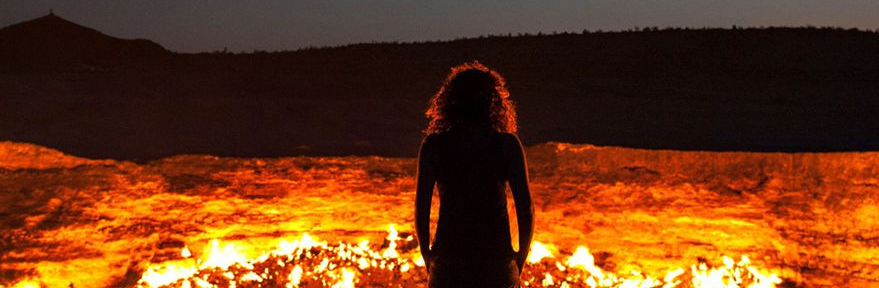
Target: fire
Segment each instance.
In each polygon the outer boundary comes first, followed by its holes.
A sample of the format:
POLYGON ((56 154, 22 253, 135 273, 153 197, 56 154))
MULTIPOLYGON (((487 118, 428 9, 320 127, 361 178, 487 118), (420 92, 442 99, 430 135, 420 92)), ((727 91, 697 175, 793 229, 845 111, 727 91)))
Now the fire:
POLYGON ((199 268, 220 268, 223 270, 227 270, 229 266, 234 264, 247 265, 247 259, 242 255, 236 251, 234 244, 226 244, 221 250, 219 247, 219 241, 215 238, 211 243, 210 250, 205 252, 207 258, 199 268))
POLYGON ((588 272, 593 276, 599 279, 606 278, 602 270, 594 265, 594 256, 590 253, 588 248, 581 246, 576 248, 576 252, 568 259, 566 263, 568 267, 577 268, 584 270, 588 272))
MULTIPOLYGON (((357 282, 359 274, 381 270, 403 273, 410 272, 411 267, 417 264, 414 258, 401 259, 397 247, 397 241, 401 240, 394 226, 390 224, 386 247, 382 251, 371 247, 367 239, 356 245, 341 243, 334 245, 321 241, 306 233, 296 240, 281 239, 277 248, 250 260, 239 252, 234 243, 222 245, 218 239, 213 239, 199 258, 158 264, 147 269, 138 282, 138 287, 184 287, 192 285, 199 287, 238 287, 250 282, 283 284, 284 287, 299 287, 318 282, 321 287, 354 287, 357 282)), ((181 256, 191 255, 187 246, 181 250, 181 256)), ((412 242, 411 236, 406 241, 412 242)))
POLYGON ((35 280, 31 279, 26 279, 12 286, 11 288, 40 288, 41 286, 39 282, 35 280))
POLYGON ((139 282, 142 286, 153 287, 157 287, 166 286, 176 282, 181 279, 186 279, 196 274, 198 270, 194 266, 186 265, 182 265, 178 263, 166 263, 164 264, 148 268, 143 274, 139 282))
POLYGON ((303 271, 301 267, 302 266, 296 265, 290 273, 288 277, 289 282, 284 285, 289 288, 295 287, 297 287, 300 285, 302 278, 303 271))
POLYGON ((709 269, 704 263, 691 267, 691 271, 693 278, 693 287, 710 287, 733 288, 743 287, 752 288, 770 288, 781 283, 781 279, 776 275, 773 274, 765 275, 750 265, 750 261, 747 256, 743 256, 737 264, 732 258, 724 256, 723 261, 723 266, 719 268, 709 269), (748 286, 743 286, 745 281, 749 281, 748 286))
MULTIPOLYGON (((137 286, 144 288, 175 287, 187 288, 196 287, 258 287, 250 283, 262 283, 290 288, 299 287, 326 287, 339 288, 370 287, 366 283, 382 286, 394 286, 382 281, 400 281, 406 279, 425 279, 424 271, 412 267, 424 267, 412 236, 403 239, 393 224, 388 227, 386 243, 380 246, 371 245, 367 239, 355 245, 340 242, 334 245, 319 240, 307 233, 294 241, 280 240, 277 248, 252 259, 244 257, 231 242, 222 246, 219 240, 213 239, 199 258, 194 260, 187 245, 180 251, 183 259, 157 264, 148 268, 141 276, 137 286)), ((550 251, 556 249, 554 245, 534 241, 522 279, 525 287, 662 288, 684 287, 703 288, 773 288, 782 282, 777 275, 751 265, 749 258, 743 255, 738 262, 724 255, 721 266, 713 267, 704 261, 692 266, 687 274, 684 268, 671 269, 659 278, 638 271, 622 274, 606 271, 595 264, 595 258, 587 247, 580 246, 562 262, 550 251)))
POLYGON ((389 234, 386 240, 390 241, 387 249, 382 254, 383 258, 398 258, 399 256, 396 250, 397 245, 395 241, 399 240, 398 233, 392 223, 389 227, 389 234))
MULTIPOLYGON (((74 159, 61 166, 0 166, 0 194, 4 226, 0 226, 0 287, 60 287, 423 287, 428 275, 412 233, 411 207, 414 202, 414 158, 352 157, 226 158, 185 154, 147 163, 74 159)), ((744 288, 787 287, 873 287, 879 280, 876 243, 879 185, 879 153, 778 154, 768 153, 653 151, 555 143, 527 148, 537 222, 534 239, 521 279, 524 287, 630 287, 645 288, 731 287, 744 288)))
POLYGON ((530 252, 527 259, 528 263, 536 263, 540 262, 544 258, 551 257, 552 253, 550 252, 548 247, 542 243, 537 241, 533 241, 530 252))

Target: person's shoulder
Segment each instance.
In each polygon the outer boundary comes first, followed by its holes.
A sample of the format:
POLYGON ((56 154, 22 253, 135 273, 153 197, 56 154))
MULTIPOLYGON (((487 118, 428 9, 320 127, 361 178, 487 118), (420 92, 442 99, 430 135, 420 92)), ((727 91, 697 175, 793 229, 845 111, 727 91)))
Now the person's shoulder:
POLYGON ((435 132, 427 135, 423 138, 422 143, 435 142, 445 134, 445 132, 435 132))
POLYGON ((522 145, 519 137, 515 134, 507 132, 497 132, 501 140, 500 141, 503 148, 502 148, 505 152, 506 155, 514 151, 522 150, 522 145))
POLYGON ((439 138, 442 137, 439 133, 432 133, 425 136, 422 141, 419 150, 419 158, 425 157, 428 158, 434 158, 438 155, 439 151, 439 138))
POLYGON ((496 132, 503 142, 504 144, 511 145, 519 145, 520 141, 517 135, 512 133, 506 132, 496 132))
POLYGON ((444 137, 445 132, 434 132, 436 133, 431 133, 425 136, 422 141, 421 145, 424 146, 428 146, 433 147, 438 145, 439 144, 435 144, 443 137, 444 137))

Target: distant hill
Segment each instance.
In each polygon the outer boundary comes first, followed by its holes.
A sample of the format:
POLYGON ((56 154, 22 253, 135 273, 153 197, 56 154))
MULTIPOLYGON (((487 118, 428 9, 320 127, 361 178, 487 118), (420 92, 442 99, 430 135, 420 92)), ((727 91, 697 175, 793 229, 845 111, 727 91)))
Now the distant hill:
POLYGON ((103 164, 110 165, 114 164, 114 160, 95 160, 66 155, 62 152, 54 149, 26 143, 18 143, 7 141, 0 141, 0 169, 14 170, 17 169, 40 169, 63 168, 71 168, 80 165, 96 165, 103 164))
POLYGON ((146 40, 119 40, 52 15, 0 29, 0 59, 14 65, 0 65, 0 140, 23 141, 56 148, 81 157, 143 160, 191 152, 224 156, 355 155, 415 156, 426 121, 422 115, 429 97, 435 92, 451 66, 476 58, 504 74, 520 111, 520 136, 526 144, 554 141, 633 147, 695 150, 813 151, 879 150, 879 80, 879 33, 828 28, 648 29, 639 31, 541 35, 497 36, 435 42, 362 44, 279 52, 179 54, 169 52, 146 40), (58 52, 69 47, 75 52, 58 52), (37 29, 51 26, 65 29, 37 29))
POLYGON ((112 66, 127 62, 148 60, 164 56, 170 56, 170 52, 152 41, 141 39, 130 40, 111 37, 91 28, 84 27, 53 14, 13 25, 0 29, 0 59, 4 64, 0 72, 25 72, 42 71, 62 68, 69 69, 112 69, 119 68, 112 66))

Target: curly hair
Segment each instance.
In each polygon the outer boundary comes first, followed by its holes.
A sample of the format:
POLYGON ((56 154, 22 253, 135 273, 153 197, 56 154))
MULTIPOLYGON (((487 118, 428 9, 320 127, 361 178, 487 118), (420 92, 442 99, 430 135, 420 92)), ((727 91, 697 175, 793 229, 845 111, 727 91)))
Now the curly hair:
POLYGON ((429 120, 429 126, 424 130, 424 134, 432 134, 446 131, 459 124, 468 123, 489 126, 499 132, 517 133, 517 128, 515 107, 513 101, 508 99, 509 93, 505 86, 505 79, 497 72, 476 61, 472 61, 451 68, 451 72, 447 77, 437 93, 432 98, 425 114, 429 120))

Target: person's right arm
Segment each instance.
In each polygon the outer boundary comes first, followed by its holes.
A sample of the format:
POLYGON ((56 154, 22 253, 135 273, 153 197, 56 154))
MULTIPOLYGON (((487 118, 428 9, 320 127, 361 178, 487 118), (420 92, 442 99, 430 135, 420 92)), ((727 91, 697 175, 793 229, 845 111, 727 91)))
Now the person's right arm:
POLYGON ((532 197, 529 186, 527 167, 524 151, 520 141, 514 134, 508 134, 505 143, 505 151, 508 151, 507 155, 508 171, 508 179, 510 187, 515 203, 519 236, 519 250, 516 258, 520 274, 521 273, 530 250, 534 227, 533 222, 534 209, 532 202, 532 197))
POLYGON ((424 262, 429 273, 430 267, 430 216, 431 202, 436 179, 436 145, 434 137, 428 136, 422 142, 419 152, 417 166, 416 186, 415 221, 416 235, 424 262))

